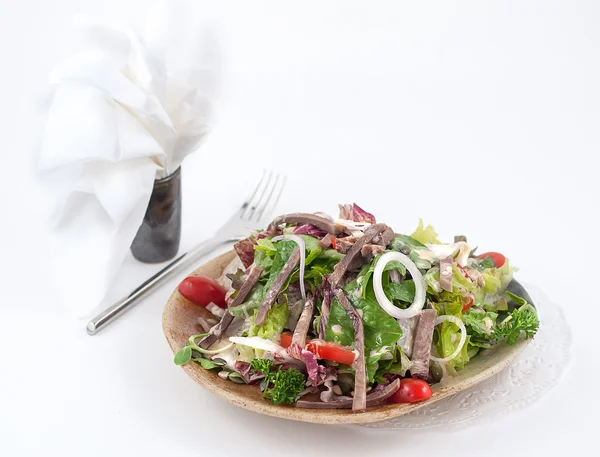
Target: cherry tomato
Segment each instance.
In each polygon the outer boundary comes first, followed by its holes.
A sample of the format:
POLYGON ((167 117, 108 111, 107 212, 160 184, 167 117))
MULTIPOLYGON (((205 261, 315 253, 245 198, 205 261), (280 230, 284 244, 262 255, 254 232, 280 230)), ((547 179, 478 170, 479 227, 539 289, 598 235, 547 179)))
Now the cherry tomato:
POLYGON ((318 359, 322 359, 344 364, 348 365, 352 365, 356 356, 352 349, 333 343, 321 341, 312 341, 307 344, 306 349, 316 355, 318 359))
POLYGON ((204 307, 210 304, 211 302, 222 308, 226 308, 225 293, 224 289, 212 279, 200 276, 192 277, 194 276, 183 279, 178 288, 181 295, 195 304, 204 307))
POLYGON ((401 380, 400 389, 392 395, 389 400, 390 403, 410 403, 422 401, 428 399, 432 396, 432 392, 428 383, 420 379, 412 378, 406 378, 401 380))
POLYGON ((497 268, 500 268, 505 264, 506 260, 505 256, 497 252, 487 252, 477 256, 477 259, 484 259, 489 256, 490 257, 491 257, 495 264, 497 268))

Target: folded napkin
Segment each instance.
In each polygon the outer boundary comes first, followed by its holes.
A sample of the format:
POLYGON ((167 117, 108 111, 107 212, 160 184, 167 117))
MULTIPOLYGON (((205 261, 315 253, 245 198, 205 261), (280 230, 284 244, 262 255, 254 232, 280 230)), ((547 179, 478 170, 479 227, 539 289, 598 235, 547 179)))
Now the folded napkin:
POLYGON ((186 155, 198 149, 209 130, 210 99, 214 94, 216 69, 213 62, 207 62, 206 42, 197 38, 202 29, 189 25, 193 15, 185 15, 183 2, 158 2, 147 19, 143 33, 138 33, 130 26, 77 19, 77 40, 82 49, 58 64, 50 74, 50 82, 54 90, 39 160, 39 168, 54 206, 51 221, 54 284, 62 302, 80 316, 87 314, 100 303, 113 281, 145 214, 155 178, 167 176, 178 168, 186 155), (186 28, 181 21, 188 21, 186 28))

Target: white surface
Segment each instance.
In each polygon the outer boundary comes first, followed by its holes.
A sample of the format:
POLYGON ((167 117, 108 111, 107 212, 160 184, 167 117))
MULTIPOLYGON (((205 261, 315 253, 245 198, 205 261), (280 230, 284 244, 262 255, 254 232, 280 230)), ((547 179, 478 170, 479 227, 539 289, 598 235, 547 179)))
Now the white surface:
MULTIPOLYGON (((203 155, 191 156, 184 165, 184 249, 207 235, 238 203, 256 172, 266 164, 288 172, 290 180, 281 210, 333 211, 337 202, 354 200, 400 231, 411 231, 421 215, 447 239, 460 231, 484 248, 502 251, 521 267, 518 277, 541 288, 551 300, 562 305, 573 330, 573 363, 561 383, 537 404, 489 423, 455 432, 397 430, 381 431, 349 427, 320 427, 260 417, 227 404, 200 389, 174 364, 161 332, 160 313, 176 279, 100 335, 90 338, 84 331, 85 320, 68 315, 47 292, 43 237, 38 227, 47 206, 29 170, 42 127, 43 85, 50 67, 69 50, 67 30, 72 14, 79 12, 102 16, 134 17, 147 7, 143 0, 74 1, 2 1, 0 13, 1 96, 0 121, 4 146, 12 161, 1 177, 3 257, 0 268, 0 349, 3 369, 0 384, 0 454, 9 456, 130 455, 208 455, 225 448, 221 455, 382 455, 423 452, 433 455, 589 455, 594 446, 599 404, 595 386, 600 373, 594 314, 598 308, 598 185, 600 45, 600 4, 592 1, 496 2, 293 2, 203 2, 197 7, 219 44, 226 72, 217 123, 203 155)), ((119 296, 156 268, 127 261, 113 295, 119 296)))

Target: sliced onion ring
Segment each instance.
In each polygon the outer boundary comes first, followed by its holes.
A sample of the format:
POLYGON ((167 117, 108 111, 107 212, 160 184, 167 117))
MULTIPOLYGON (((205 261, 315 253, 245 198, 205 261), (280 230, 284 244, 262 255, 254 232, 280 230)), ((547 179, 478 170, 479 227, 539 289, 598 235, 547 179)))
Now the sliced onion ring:
POLYGON ((270 352, 273 353, 277 353, 281 352, 285 349, 277 344, 271 341, 256 336, 254 337, 229 337, 229 341, 232 343, 247 346, 252 348, 270 352))
POLYGON ((416 266, 408 257, 401 253, 397 252, 388 252, 380 257, 376 264, 373 276, 374 283, 374 290, 378 303, 387 313, 396 318, 412 318, 420 313, 425 303, 425 286, 423 278, 420 272, 416 266), (397 261, 404 265, 411 275, 415 285, 415 297, 413 302, 408 309, 402 309, 395 306, 386 296, 383 289, 382 278, 385 266, 392 261, 397 261))
POLYGON ((461 319, 455 316, 449 315, 443 315, 437 317, 434 322, 435 327, 436 326, 447 320, 453 323, 458 326, 461 332, 461 338, 459 344, 455 350, 450 356, 443 358, 438 358, 430 355, 430 359, 437 362, 442 363, 448 362, 458 356, 464 345, 466 341, 467 332, 464 324, 461 319))
POLYGON ((305 286, 304 283, 305 261, 305 244, 303 239, 297 235, 287 234, 273 237, 270 241, 288 240, 293 241, 297 243, 300 249, 300 254, 299 277, 300 289, 301 295, 303 300, 306 300, 305 286))

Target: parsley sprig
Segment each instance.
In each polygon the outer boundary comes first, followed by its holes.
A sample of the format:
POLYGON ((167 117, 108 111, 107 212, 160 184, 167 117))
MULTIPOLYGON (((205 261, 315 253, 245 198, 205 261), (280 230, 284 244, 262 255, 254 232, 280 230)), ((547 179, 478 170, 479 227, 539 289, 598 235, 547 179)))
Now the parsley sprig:
POLYGON ((497 341, 504 341, 509 344, 515 344, 522 332, 524 332, 526 338, 533 338, 539 327, 539 320, 535 308, 526 302, 519 308, 517 308, 510 313, 508 317, 494 327, 493 333, 494 337, 497 341))
POLYGON ((283 369, 280 365, 273 371, 273 361, 264 359, 255 359, 250 363, 253 369, 260 372, 265 376, 263 396, 269 399, 274 405, 287 404, 291 404, 295 402, 300 394, 305 388, 305 379, 303 374, 297 369, 291 368, 283 369))

